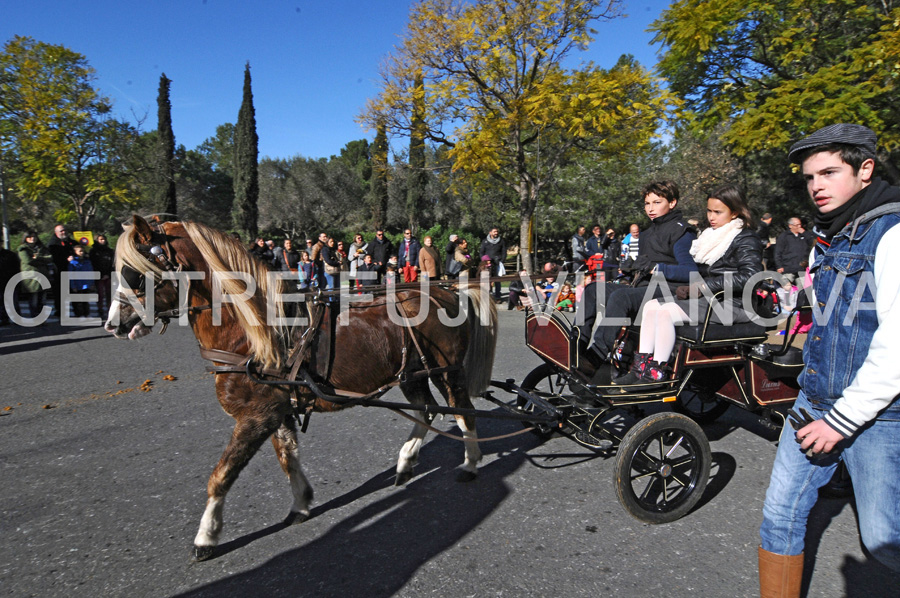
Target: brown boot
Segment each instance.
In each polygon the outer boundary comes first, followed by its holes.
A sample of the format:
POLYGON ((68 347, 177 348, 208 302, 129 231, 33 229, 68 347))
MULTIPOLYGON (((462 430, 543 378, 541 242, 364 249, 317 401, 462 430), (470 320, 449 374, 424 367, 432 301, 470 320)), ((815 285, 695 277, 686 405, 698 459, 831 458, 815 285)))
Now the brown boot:
POLYGON ((761 598, 799 598, 800 594, 803 569, 803 554, 790 556, 773 553, 758 547, 758 562, 761 598))

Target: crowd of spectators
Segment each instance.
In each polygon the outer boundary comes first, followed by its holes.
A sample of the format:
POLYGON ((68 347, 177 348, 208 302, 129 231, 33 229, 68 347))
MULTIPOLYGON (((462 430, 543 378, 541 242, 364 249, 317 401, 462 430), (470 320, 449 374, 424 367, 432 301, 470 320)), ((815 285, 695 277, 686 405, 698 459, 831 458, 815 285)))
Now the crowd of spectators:
MULTIPOLYGON (((432 236, 426 236, 420 242, 408 227, 396 247, 381 228, 376 230, 374 238, 367 243, 359 233, 348 244, 323 232, 298 249, 289 237, 280 243, 258 237, 248 247, 249 252, 273 270, 296 274, 296 288, 301 291, 338 289, 342 272, 347 272, 352 288, 403 282, 415 282, 420 278, 454 280, 464 271, 472 275, 486 269, 491 277, 504 276, 508 247, 498 227, 491 227, 477 246, 453 233, 443 248, 436 247, 432 236)), ((47 245, 43 244, 35 231, 27 231, 15 253, 4 250, 0 254, 0 281, 4 286, 19 271, 43 274, 49 282, 49 290, 42 288, 36 278, 28 278, 15 286, 15 305, 21 299, 26 302, 29 318, 38 315, 47 301, 52 308, 51 318, 59 318, 64 309, 76 317, 87 316, 90 306, 72 294, 97 293, 96 312, 101 315, 109 310, 114 253, 105 235, 99 233, 89 251, 79 251, 80 244, 69 236, 64 225, 57 224, 47 245), (61 294, 62 272, 70 272, 69 305, 63 307, 61 294), (99 279, 77 276, 88 271, 99 273, 99 279)), ((588 271, 608 282, 628 282, 640 253, 641 226, 633 222, 622 235, 611 227, 592 226, 589 235, 585 226, 577 226, 570 245, 572 268, 588 271)), ((788 228, 774 239, 770 235, 771 214, 765 213, 755 228, 763 243, 769 267, 785 275, 788 290, 803 277, 812 236, 805 231, 800 218, 792 217, 787 222, 788 228)), ((560 309, 574 309, 583 292, 583 286, 561 289, 557 299, 560 309)), ((526 294, 516 281, 507 288, 508 309, 522 309, 526 294)), ((503 301, 501 282, 491 284, 491 295, 497 303, 503 301)), ((538 282, 545 300, 556 290, 548 280, 538 282)), ((0 304, 0 326, 10 322, 4 306, 0 304)))

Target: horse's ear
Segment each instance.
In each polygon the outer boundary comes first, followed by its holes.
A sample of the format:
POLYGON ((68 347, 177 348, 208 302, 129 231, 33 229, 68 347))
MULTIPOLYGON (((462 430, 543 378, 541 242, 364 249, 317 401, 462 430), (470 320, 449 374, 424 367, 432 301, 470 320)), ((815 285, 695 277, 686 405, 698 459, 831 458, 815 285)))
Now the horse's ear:
POLYGON ((136 239, 139 243, 150 244, 151 238, 153 233, 147 221, 140 216, 136 214, 133 217, 133 224, 136 236, 136 239))

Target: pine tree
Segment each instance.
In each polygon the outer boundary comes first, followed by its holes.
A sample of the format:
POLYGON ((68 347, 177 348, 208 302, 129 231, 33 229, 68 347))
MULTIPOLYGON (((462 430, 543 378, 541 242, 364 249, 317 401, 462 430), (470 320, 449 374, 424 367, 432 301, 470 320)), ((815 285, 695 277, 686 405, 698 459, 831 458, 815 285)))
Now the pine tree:
POLYGON ((375 228, 381 228, 386 224, 388 203, 388 143, 385 124, 381 123, 376 128, 376 136, 372 146, 372 176, 370 189, 371 193, 370 199, 372 208, 373 222, 375 228))
POLYGON ((409 174, 407 194, 408 227, 415 233, 418 228, 420 213, 425 199, 428 181, 428 176, 426 171, 425 142, 426 127, 424 117, 425 108, 423 79, 421 73, 417 73, 414 84, 415 89, 411 122, 409 158, 409 174))
POLYGON ((258 136, 256 130, 255 113, 252 96, 250 68, 249 62, 245 65, 243 98, 235 130, 234 145, 235 149, 234 162, 234 198, 233 219, 235 227, 246 232, 249 238, 254 238, 257 234, 259 184, 258 173, 258 136))
POLYGON ((171 115, 170 88, 171 82, 163 72, 160 77, 158 96, 157 160, 158 165, 154 204, 165 213, 175 215, 177 214, 177 203, 175 177, 175 140, 172 125, 171 115))

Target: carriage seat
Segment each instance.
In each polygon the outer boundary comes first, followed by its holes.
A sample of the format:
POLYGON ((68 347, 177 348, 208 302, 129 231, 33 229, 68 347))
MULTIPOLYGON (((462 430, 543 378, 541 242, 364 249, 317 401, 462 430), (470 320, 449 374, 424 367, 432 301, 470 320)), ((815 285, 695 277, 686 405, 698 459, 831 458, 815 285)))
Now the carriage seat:
POLYGON ((722 343, 736 341, 765 341, 767 337, 766 328, 762 325, 750 322, 727 325, 705 322, 696 325, 684 325, 676 328, 676 337, 694 343, 722 343))

